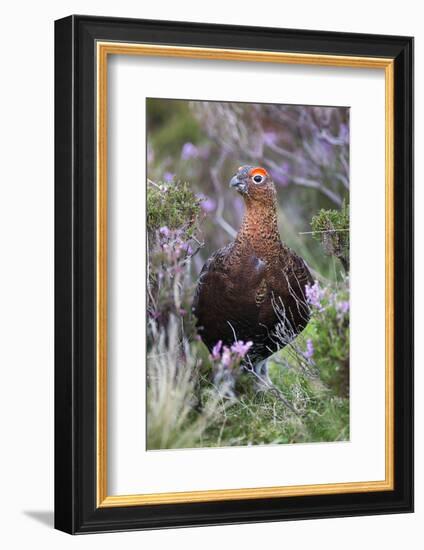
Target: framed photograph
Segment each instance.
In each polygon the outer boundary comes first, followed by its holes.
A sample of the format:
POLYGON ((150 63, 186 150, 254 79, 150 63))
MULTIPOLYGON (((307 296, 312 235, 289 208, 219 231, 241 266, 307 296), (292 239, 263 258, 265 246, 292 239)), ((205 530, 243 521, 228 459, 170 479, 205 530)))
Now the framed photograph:
POLYGON ((405 37, 72 16, 55 23, 55 527, 72 534, 125 530, 405 512, 413 510, 413 116, 413 38, 405 37))

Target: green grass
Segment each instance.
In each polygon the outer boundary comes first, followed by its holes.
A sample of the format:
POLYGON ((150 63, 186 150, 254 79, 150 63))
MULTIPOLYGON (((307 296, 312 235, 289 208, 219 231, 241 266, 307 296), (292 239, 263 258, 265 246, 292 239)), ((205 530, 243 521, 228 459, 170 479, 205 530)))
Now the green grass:
POLYGON ((296 415, 286 407, 286 405, 269 391, 257 391, 253 385, 246 392, 246 384, 243 393, 225 412, 225 417, 216 421, 205 430, 197 446, 233 446, 338 441, 349 440, 349 400, 333 394, 318 378, 302 372, 298 367, 283 365, 279 356, 278 364, 273 362, 270 367, 271 380, 281 391, 289 402, 300 412, 296 415))
MULTIPOLYGON (((344 441, 349 440, 349 398, 340 394, 335 387, 326 384, 318 367, 309 365, 299 357, 307 339, 313 334, 314 328, 313 323, 295 341, 292 345, 274 355, 269 362, 269 372, 273 383, 281 392, 297 413, 292 412, 271 390, 259 390, 251 374, 245 373, 239 378, 236 388, 239 392, 235 398, 223 399, 213 386, 207 370, 195 367, 200 364, 206 365, 208 354, 205 346, 199 342, 193 342, 186 350, 186 360, 183 370, 176 351, 178 347, 175 330, 171 330, 171 345, 166 345, 163 335, 157 339, 158 343, 153 353, 154 360, 149 362, 148 421, 148 449, 173 448, 216 447, 344 441)), ((327 357, 325 369, 330 369, 327 357)), ((320 357, 315 357, 316 364, 320 363, 320 357)))

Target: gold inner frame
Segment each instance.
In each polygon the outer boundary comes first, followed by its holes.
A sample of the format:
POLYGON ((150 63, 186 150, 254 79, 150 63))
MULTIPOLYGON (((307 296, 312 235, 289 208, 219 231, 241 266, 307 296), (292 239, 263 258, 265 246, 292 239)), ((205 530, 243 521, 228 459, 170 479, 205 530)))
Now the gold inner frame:
POLYGON ((227 49, 188 47, 98 41, 96 45, 97 63, 97 241, 97 358, 97 507, 108 507, 180 503, 331 494, 394 490, 394 280, 394 82, 394 60, 389 58, 376 58, 227 49), (108 496, 107 489, 107 63, 109 55, 130 55, 259 62, 361 68, 384 69, 385 73, 385 288, 385 317, 385 480, 372 481, 234 489, 108 496))

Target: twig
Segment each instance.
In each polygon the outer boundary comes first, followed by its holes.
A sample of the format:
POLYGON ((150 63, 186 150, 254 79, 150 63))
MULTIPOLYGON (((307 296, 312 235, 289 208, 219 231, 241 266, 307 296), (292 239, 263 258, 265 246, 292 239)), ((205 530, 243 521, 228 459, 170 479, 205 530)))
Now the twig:
POLYGON ((151 181, 148 177, 147 179, 147 182, 160 190, 162 190, 161 186, 152 180, 151 181))
POLYGON ((246 369, 253 374, 261 383, 261 384, 265 386, 267 390, 273 392, 279 400, 297 416, 300 418, 301 416, 296 410, 288 401, 285 397, 283 393, 273 384, 271 380, 264 378, 257 373, 254 368, 252 364, 250 364, 250 367, 246 369))
POLYGON ((349 189, 349 180, 342 174, 337 174, 336 172, 335 177, 335 178, 342 182, 342 183, 346 189, 349 189))
POLYGON ((299 235, 318 234, 323 233, 345 232, 349 232, 350 231, 349 227, 348 229, 335 229, 325 230, 321 230, 306 232, 299 232, 299 235))
MULTIPOLYGON (((296 154, 286 150, 281 147, 276 145, 277 144, 270 143, 265 144, 272 150, 280 155, 288 158, 298 163, 299 163, 299 156, 296 154)), ((274 164, 277 166, 275 162, 274 164)))
POLYGON ((233 239, 238 234, 228 222, 226 222, 222 216, 217 216, 216 215, 215 220, 233 239))
POLYGON ((320 191, 336 204, 341 206, 343 202, 339 195, 328 189, 318 182, 307 178, 298 177, 294 177, 293 180, 296 184, 301 185, 307 187, 318 189, 320 191))

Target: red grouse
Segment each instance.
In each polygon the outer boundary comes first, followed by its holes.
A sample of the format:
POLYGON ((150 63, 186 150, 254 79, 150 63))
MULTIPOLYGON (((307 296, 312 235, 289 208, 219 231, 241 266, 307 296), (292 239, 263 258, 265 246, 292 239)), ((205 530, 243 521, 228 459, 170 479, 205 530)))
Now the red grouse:
POLYGON ((245 213, 241 226, 234 241, 214 253, 205 264, 200 274, 193 306, 200 336, 210 350, 220 341, 229 346, 237 340, 254 342, 248 353, 248 360, 258 374, 266 374, 266 361, 269 356, 289 343, 304 329, 309 320, 310 314, 305 295, 305 286, 312 282, 312 277, 304 261, 281 241, 277 223, 277 206, 275 186, 266 170, 260 167, 242 166, 231 180, 230 187, 235 189, 244 197, 245 213))

